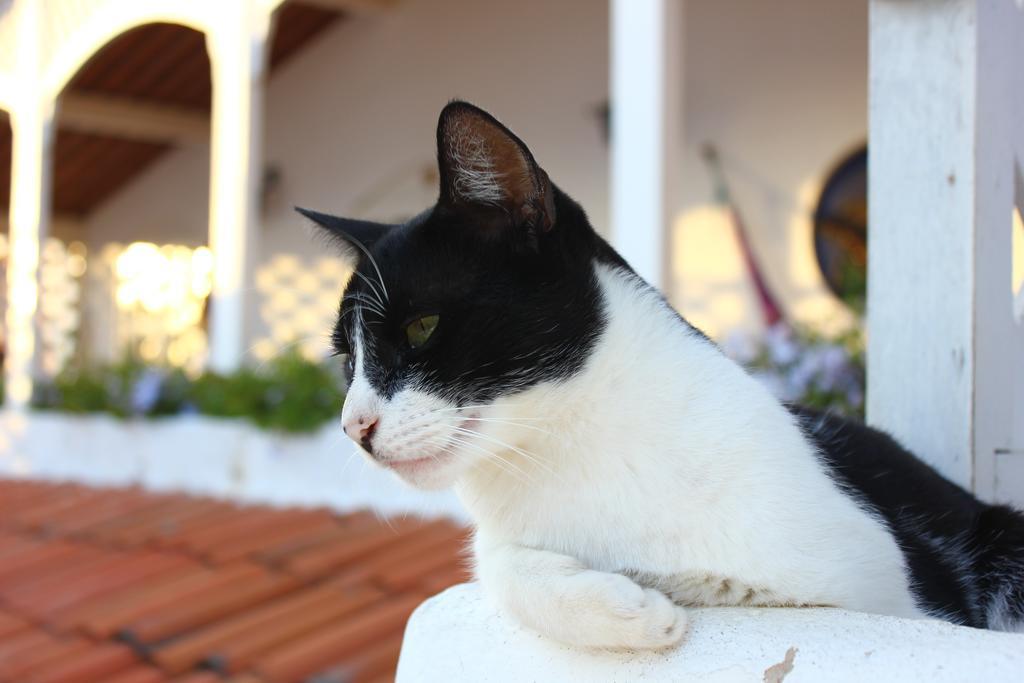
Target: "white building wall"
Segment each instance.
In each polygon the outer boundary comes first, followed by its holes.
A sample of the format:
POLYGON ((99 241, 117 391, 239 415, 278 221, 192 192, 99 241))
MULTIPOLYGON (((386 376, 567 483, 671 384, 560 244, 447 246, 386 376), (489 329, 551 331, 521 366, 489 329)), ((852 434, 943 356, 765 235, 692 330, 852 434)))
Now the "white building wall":
POLYGON ((208 144, 180 148, 167 154, 138 175, 120 191, 97 208, 85 221, 86 226, 84 232, 88 246, 93 250, 111 242, 153 241, 159 243, 175 243, 196 246, 207 244, 210 156, 208 144))
POLYGON ((753 288, 740 276, 744 268, 726 213, 713 206, 711 180, 699 154, 702 143, 712 143, 717 147, 732 193, 742 212, 756 255, 760 257, 768 284, 780 297, 785 314, 803 322, 831 325, 844 322, 847 312, 825 287, 813 253, 811 217, 824 179, 841 157, 867 140, 867 3, 838 0, 783 0, 772 2, 753 0, 690 0, 687 7, 684 160, 682 196, 683 214, 673 228, 674 302, 694 323, 718 337, 739 326, 748 328, 759 324, 760 317, 753 288))
MULTIPOLYGON (((324 32, 272 75, 267 91, 265 162, 280 171, 280 185, 263 212, 262 258, 280 251, 316 256, 321 245, 309 239, 304 223, 290 208, 296 204, 338 213, 384 219, 411 215, 434 201, 434 180, 422 181, 422 173, 433 166, 435 117, 448 98, 463 97, 493 111, 526 140, 555 181, 584 205, 596 227, 608 233, 608 154, 594 110, 608 95, 608 7, 598 0, 525 0, 515 3, 482 3, 471 0, 406 0, 389 12, 352 19, 324 32)), ((825 290, 813 260, 809 218, 820 182, 842 153, 864 139, 866 127, 866 7, 841 0, 782 0, 778 2, 689 0, 686 17, 684 138, 688 146, 682 176, 683 215, 673 231, 672 298, 685 314, 717 336, 758 321, 756 308, 725 215, 711 206, 711 189, 698 152, 702 141, 716 142, 772 284, 781 293, 786 308, 804 319, 834 318, 842 312, 825 290)), ((91 245, 136 239, 193 244, 206 242, 209 148, 196 146, 168 154, 90 216, 87 231, 91 245)))

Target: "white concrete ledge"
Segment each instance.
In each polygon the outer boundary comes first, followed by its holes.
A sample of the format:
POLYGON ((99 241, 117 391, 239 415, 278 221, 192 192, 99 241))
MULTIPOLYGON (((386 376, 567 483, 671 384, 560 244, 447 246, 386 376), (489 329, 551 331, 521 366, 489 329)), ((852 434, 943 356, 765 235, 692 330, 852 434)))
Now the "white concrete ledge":
POLYGON ((665 653, 618 653, 581 651, 560 645, 520 627, 494 609, 476 584, 464 584, 450 589, 420 605, 408 623, 396 683, 425 683, 461 681, 628 683, 633 681, 682 683, 687 681, 795 683, 889 681, 1017 683, 1024 679, 1024 636, 972 629, 929 620, 910 620, 827 609, 766 609, 720 608, 692 609, 689 637, 678 649, 665 653))
POLYGON ((368 507, 384 515, 414 514, 428 517, 445 516, 464 521, 467 515, 453 492, 418 492, 400 483, 392 474, 367 464, 335 423, 309 435, 287 435, 264 431, 244 421, 195 416, 184 416, 145 420, 121 420, 105 415, 78 416, 46 412, 21 413, 0 410, 0 477, 46 479, 104 486, 136 485, 151 491, 183 492, 272 505, 327 506, 342 512, 368 507))

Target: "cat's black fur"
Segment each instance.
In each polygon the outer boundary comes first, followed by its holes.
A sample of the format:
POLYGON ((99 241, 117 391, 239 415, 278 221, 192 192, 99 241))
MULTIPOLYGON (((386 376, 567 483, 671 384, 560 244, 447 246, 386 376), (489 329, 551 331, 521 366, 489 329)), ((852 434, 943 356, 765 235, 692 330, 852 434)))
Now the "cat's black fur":
MULTIPOLYGON (((576 373, 604 327, 600 296, 591 263, 610 248, 588 228, 582 209, 555 188, 558 229, 529 236, 525 230, 482 236, 479 218, 457 207, 440 205, 400 226, 377 226, 378 234, 367 247, 382 271, 389 303, 383 316, 366 302, 385 295, 369 283, 378 281, 373 262, 362 258, 358 273, 346 291, 333 337, 337 353, 348 353, 352 346, 352 319, 357 310, 367 324, 363 351, 372 357, 368 380, 382 396, 389 397, 409 384, 428 389, 445 387, 459 406, 485 402, 516 387, 523 388, 576 373), (404 340, 404 329, 413 317, 426 313, 440 314, 439 326, 425 346, 412 350, 404 340), (472 308, 461 305, 469 291, 474 299, 472 308)), ((348 226, 321 215, 304 213, 331 230, 348 230, 348 226)), ((498 213, 491 220, 504 220, 498 213)))
POLYGON ((994 626, 993 619, 1005 622, 1024 621, 1024 515, 1008 507, 987 505, 945 478, 901 446, 891 436, 853 420, 797 406, 789 406, 809 438, 818 446, 820 458, 839 487, 884 520, 905 556, 913 581, 913 589, 920 606, 929 613, 956 623, 982 628, 994 626))

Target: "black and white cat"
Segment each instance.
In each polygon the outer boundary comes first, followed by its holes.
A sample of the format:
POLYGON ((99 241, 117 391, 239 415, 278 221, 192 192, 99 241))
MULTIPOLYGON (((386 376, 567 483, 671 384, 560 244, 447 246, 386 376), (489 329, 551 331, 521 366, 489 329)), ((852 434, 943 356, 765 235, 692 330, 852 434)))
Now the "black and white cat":
POLYGON ((685 605, 825 605, 899 616, 932 616, 977 627, 1024 631, 1024 516, 1005 507, 986 505, 943 478, 884 434, 856 423, 802 409, 787 409, 680 316, 592 229, 582 208, 551 183, 523 142, 490 115, 461 101, 442 110, 437 135, 441 193, 437 204, 404 225, 381 225, 299 210, 337 238, 356 269, 342 300, 333 343, 346 358, 350 384, 343 412, 344 429, 371 458, 417 488, 455 487, 477 526, 474 547, 477 573, 486 591, 524 624, 563 642, 595 647, 658 648, 677 643, 686 631, 685 605))

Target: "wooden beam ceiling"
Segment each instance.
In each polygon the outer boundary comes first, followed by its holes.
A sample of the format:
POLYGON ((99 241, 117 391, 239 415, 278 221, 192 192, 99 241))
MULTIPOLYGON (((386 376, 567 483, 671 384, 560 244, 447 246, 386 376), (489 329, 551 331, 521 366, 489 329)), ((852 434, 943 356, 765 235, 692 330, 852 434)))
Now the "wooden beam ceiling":
MULTIPOLYGON (((208 141, 211 94, 210 65, 202 33, 174 24, 147 24, 116 37, 87 62, 66 87, 58 109, 58 129, 54 151, 53 200, 55 214, 85 216, 163 154, 179 144, 208 141)), ((303 45, 343 16, 340 4, 293 0, 280 7, 269 58, 271 72, 297 53, 303 45)), ((0 115, 0 205, 5 211, 9 201, 11 134, 5 116, 0 115)), ((387 5, 388 0, 350 0, 353 5, 387 5)))
POLYGON ((61 129, 112 136, 129 140, 137 140, 175 144, 204 143, 208 141, 210 128, 208 113, 191 108, 158 104, 117 96, 103 96, 70 92, 62 97, 60 103, 59 118, 61 129))

